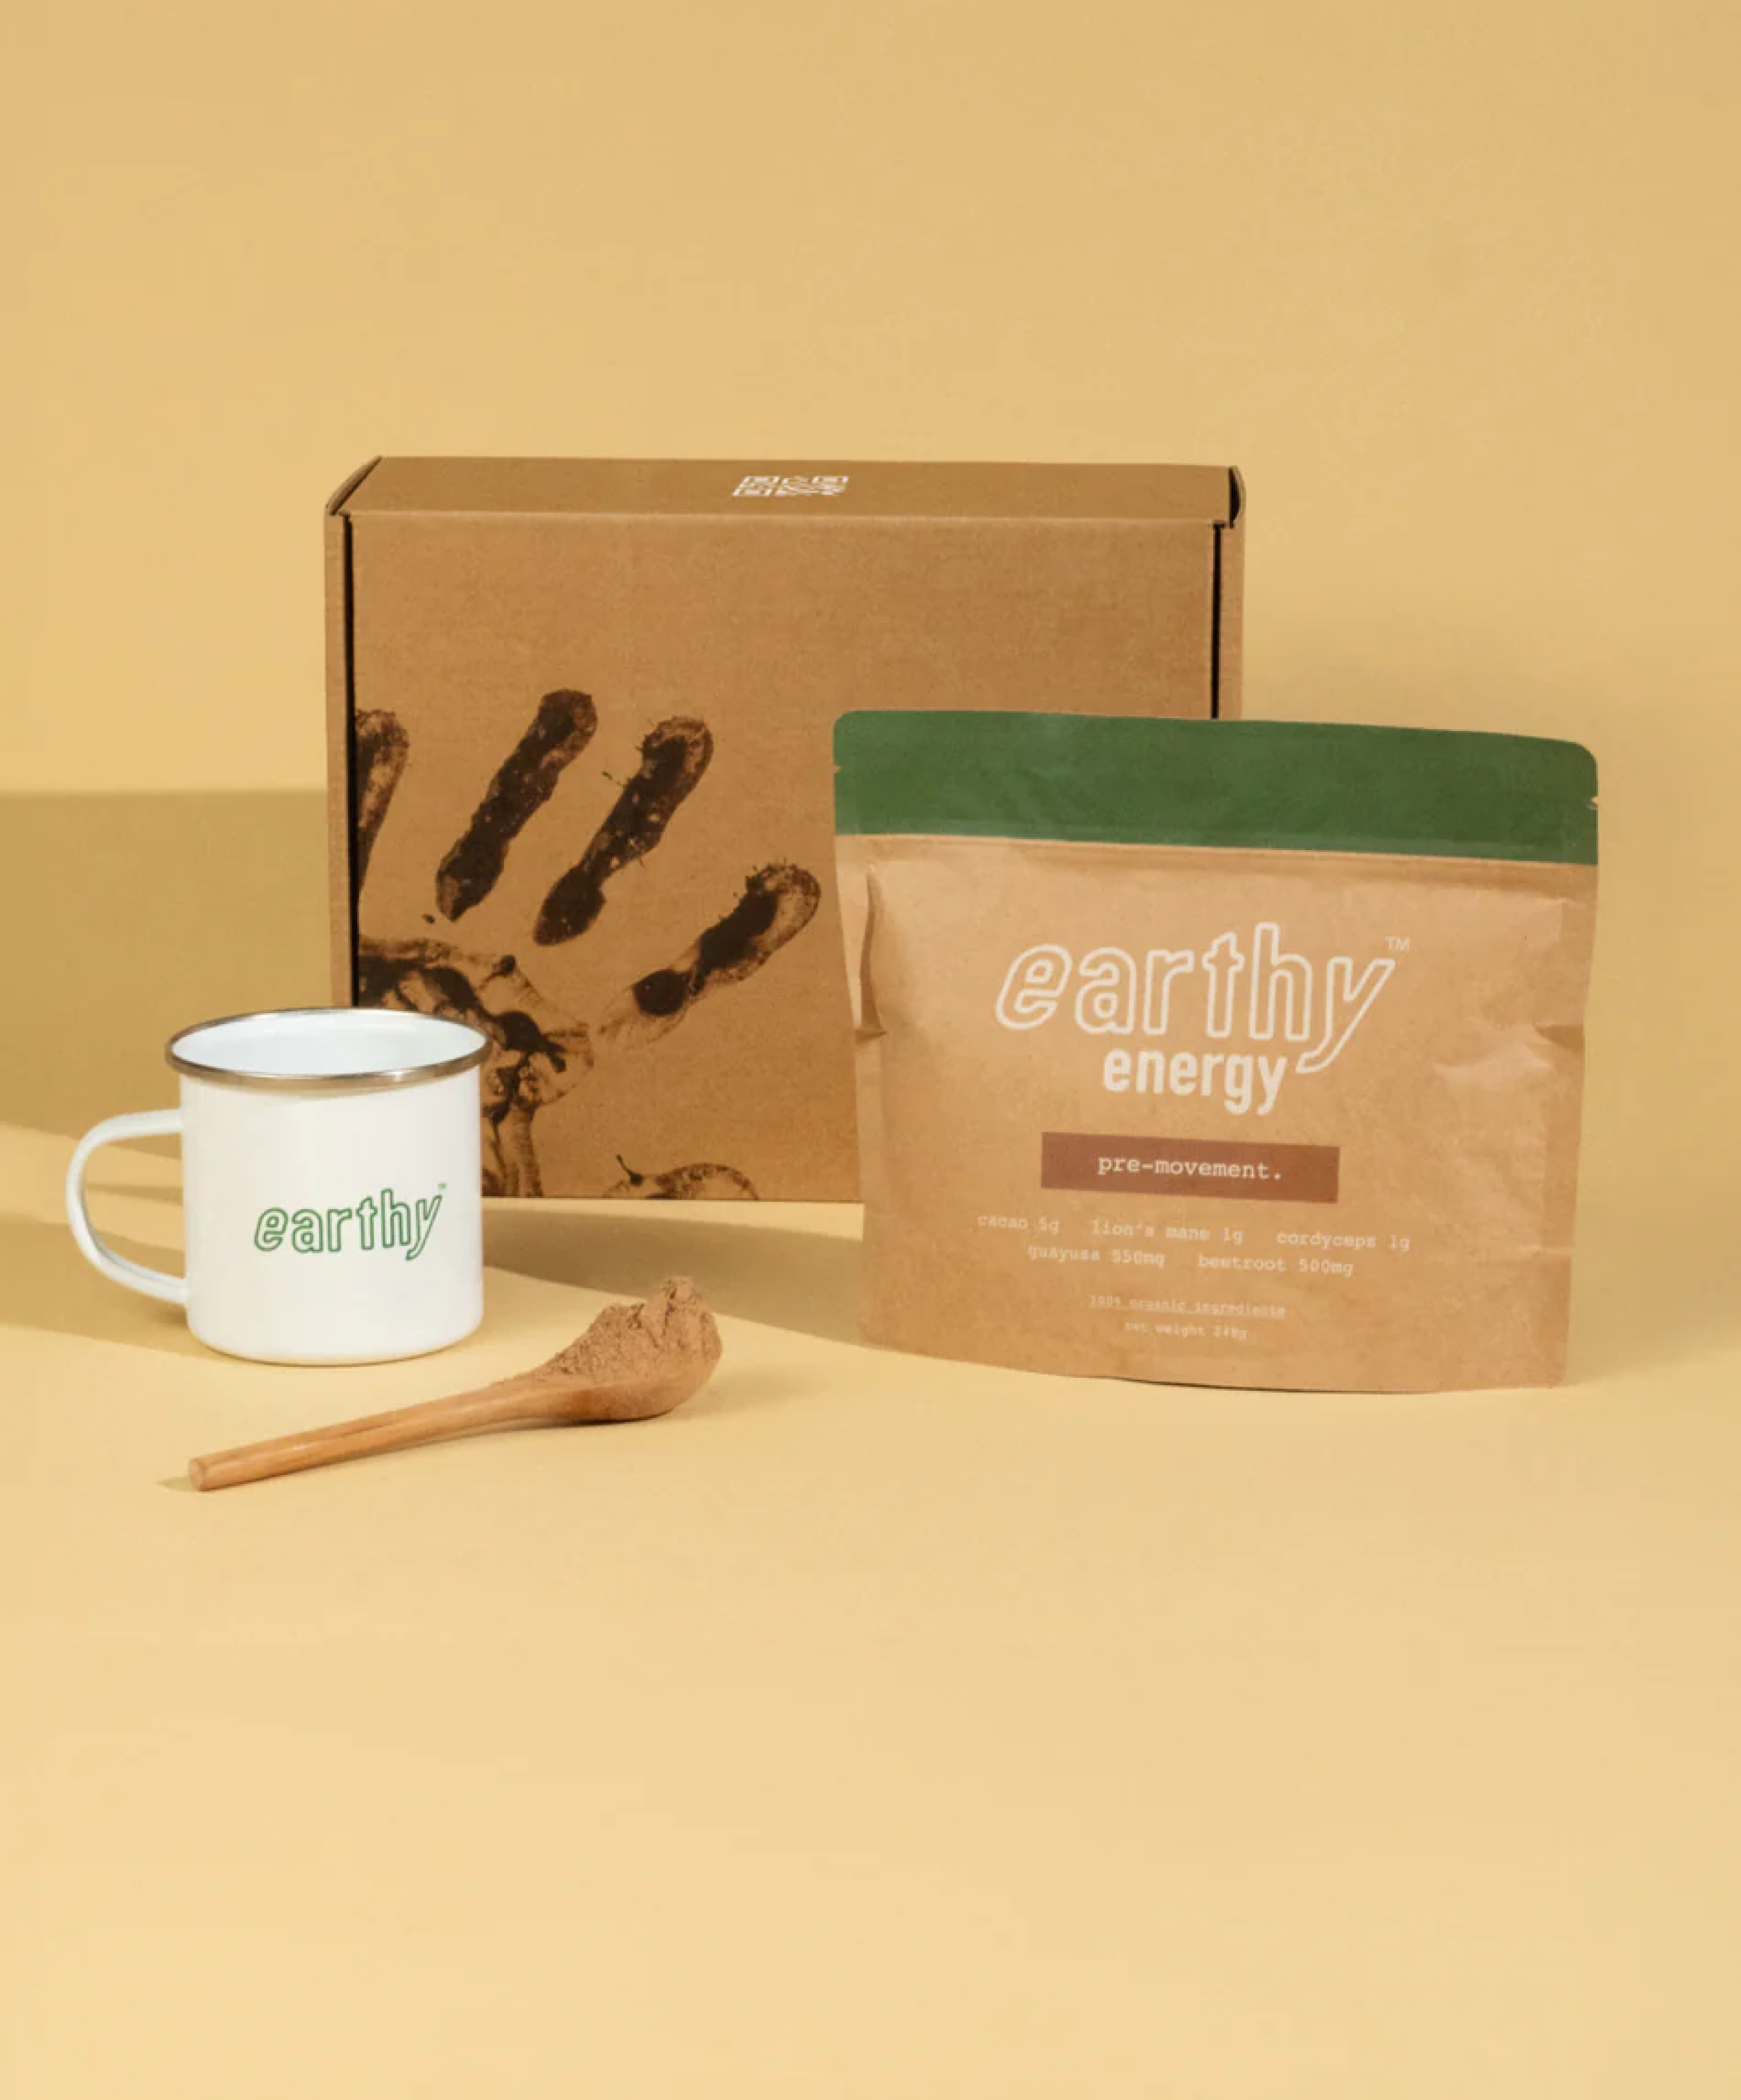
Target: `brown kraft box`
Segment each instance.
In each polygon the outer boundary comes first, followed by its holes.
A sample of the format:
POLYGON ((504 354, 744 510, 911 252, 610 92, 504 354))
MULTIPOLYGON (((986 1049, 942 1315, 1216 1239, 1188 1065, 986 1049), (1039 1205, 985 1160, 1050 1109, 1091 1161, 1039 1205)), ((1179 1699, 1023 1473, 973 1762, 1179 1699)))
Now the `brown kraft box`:
POLYGON ((494 1194, 846 1199, 857 1194, 852 1041, 833 863, 831 730, 837 716, 858 706, 1233 717, 1238 712, 1243 500, 1236 474, 1221 467, 388 459, 361 470, 334 496, 327 520, 331 917, 335 996, 472 1018, 496 1045, 485 1071, 485 1187, 494 1194))

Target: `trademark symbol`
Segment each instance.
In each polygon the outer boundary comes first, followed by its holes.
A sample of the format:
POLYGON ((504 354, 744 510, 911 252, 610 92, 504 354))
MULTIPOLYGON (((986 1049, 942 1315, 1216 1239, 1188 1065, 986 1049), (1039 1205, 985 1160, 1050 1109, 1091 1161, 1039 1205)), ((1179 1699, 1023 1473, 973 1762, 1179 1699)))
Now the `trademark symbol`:
POLYGON ((1387 937, 1386 946, 1391 953, 1403 953, 1408 951, 1410 946, 1410 937, 1404 935, 1392 935, 1387 937))

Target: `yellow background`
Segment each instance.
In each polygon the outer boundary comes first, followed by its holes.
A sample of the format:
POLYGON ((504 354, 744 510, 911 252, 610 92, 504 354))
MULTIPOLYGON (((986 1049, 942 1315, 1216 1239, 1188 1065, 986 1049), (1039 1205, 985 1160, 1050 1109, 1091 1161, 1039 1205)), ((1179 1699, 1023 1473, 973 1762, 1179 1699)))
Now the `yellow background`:
MULTIPOLYGON (((1741 2089, 1726 1957, 1741 1918, 1736 1044, 1741 300, 1741 15, 1690 0, 1179 5, 972 0, 594 5, 29 5, 5 27, 7 494, 0 512, 0 836, 11 996, 1 1057, 6 1452, 0 1478, 0 1972, 21 1996, 0 2027, 0 2071, 24 2093, 545 2093, 1705 2096, 1741 2089), (55 1220, 68 1138, 97 1114, 167 1100, 156 1043, 200 1012, 324 995, 319 510, 332 485, 375 451, 1236 460, 1250 488, 1247 709, 1576 736, 1602 761, 1604 857, 1573 1388, 1557 1395, 1380 1404, 1084 1388, 870 1357, 849 1344, 850 1215, 605 1219, 580 1206, 492 1220, 492 1325, 452 1358, 321 1379, 218 1362, 80 1267, 55 1220), (668 1263, 694 1265, 729 1317, 719 1393, 656 1429, 461 1448, 206 1501, 162 1488, 190 1451, 517 1368, 668 1263)), ((173 1162, 143 1149, 108 1163, 104 1220, 136 1250, 174 1244, 173 1162)))

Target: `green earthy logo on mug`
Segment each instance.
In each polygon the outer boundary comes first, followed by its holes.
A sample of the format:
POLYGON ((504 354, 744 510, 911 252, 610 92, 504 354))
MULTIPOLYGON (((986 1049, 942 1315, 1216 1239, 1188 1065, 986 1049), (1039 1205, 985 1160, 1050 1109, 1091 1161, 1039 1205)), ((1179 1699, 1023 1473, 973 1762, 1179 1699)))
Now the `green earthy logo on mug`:
POLYGON ((322 1209, 269 1207, 261 1211, 253 1233, 253 1246, 270 1254, 285 1248, 302 1255, 335 1254, 358 1251, 366 1253, 401 1251, 405 1260, 415 1260, 424 1251, 442 1207, 445 1183, 429 1198, 399 1198, 390 1186, 357 1199, 352 1205, 322 1209))

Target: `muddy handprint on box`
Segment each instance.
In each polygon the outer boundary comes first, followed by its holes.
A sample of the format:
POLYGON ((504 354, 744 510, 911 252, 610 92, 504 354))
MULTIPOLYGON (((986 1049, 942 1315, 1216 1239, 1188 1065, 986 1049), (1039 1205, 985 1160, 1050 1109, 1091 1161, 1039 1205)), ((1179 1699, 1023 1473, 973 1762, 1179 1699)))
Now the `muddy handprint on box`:
MULTIPOLYGON (((359 900, 356 995, 359 1003, 461 1017, 483 1029, 493 1046, 483 1072, 485 1193, 532 1197, 542 1193, 535 1125, 540 1112, 583 1082, 599 1057, 649 1053, 700 1005, 754 976, 811 923, 821 898, 816 876, 790 862, 754 868, 735 898, 681 953, 627 985, 591 1022, 568 1013, 541 994, 518 953, 481 953, 448 934, 494 891, 522 829, 552 798, 599 726, 590 695, 566 689, 545 694, 527 730, 490 781, 465 828, 433 870, 433 935, 394 938, 370 931, 367 877, 372 852, 415 751, 399 717, 385 709, 359 712, 354 723, 355 877, 359 900)), ((612 903, 615 878, 653 854, 681 806, 703 783, 714 752, 711 731, 700 719, 674 716, 650 728, 639 743, 640 763, 572 861, 558 871, 527 932, 531 948, 554 949, 584 938, 612 903)), ((756 1194, 750 1178, 729 1165, 702 1160, 659 1169, 627 1165, 609 1194, 656 1201, 756 1194)))

